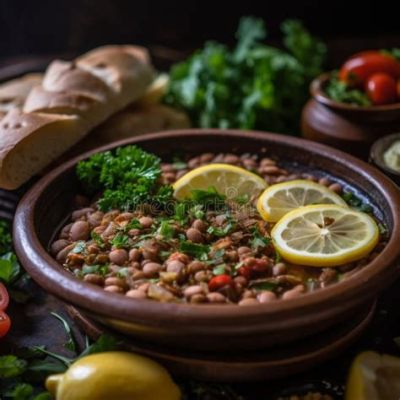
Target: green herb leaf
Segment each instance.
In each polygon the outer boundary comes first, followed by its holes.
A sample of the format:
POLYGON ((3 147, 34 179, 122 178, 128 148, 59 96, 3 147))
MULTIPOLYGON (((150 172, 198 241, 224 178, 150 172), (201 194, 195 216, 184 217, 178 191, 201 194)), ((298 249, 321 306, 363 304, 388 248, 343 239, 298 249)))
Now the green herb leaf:
POLYGON ((109 271, 109 265, 84 265, 81 270, 80 270, 83 276, 89 274, 97 274, 103 276, 105 276, 109 271))
POLYGON ((208 253, 210 252, 210 248, 208 245, 204 245, 195 243, 188 241, 184 241, 180 243, 179 249, 180 251, 196 258, 203 261, 208 259, 208 253))
POLYGON ((98 246, 102 249, 103 249, 105 245, 104 241, 100 235, 93 231, 91 233, 91 237, 98 246))
POLYGON ((86 245, 85 241, 79 241, 72 250, 72 252, 78 254, 83 253, 86 249, 86 245))
POLYGON ((170 239, 174 237, 175 231, 175 230, 171 225, 169 221, 163 220, 165 221, 162 221, 158 230, 158 233, 164 237, 166 239, 170 239))
POLYGON ((7 284, 7 285, 15 282, 19 275, 20 275, 21 269, 15 254, 11 252, 5 254, 0 257, 0 280, 7 284))
POLYGON ((110 242, 111 243, 113 247, 118 249, 121 248, 125 248, 129 246, 129 236, 126 235, 120 232, 118 232, 110 242))
POLYGON ((80 354, 79 358, 81 358, 87 355, 92 354, 109 351, 117 350, 120 346, 120 344, 118 340, 114 337, 110 335, 106 334, 102 334, 97 340, 97 341, 90 345, 80 354))
POLYGON ((262 291, 264 290, 273 291, 279 286, 276 282, 264 281, 256 281, 252 283, 250 283, 250 287, 255 290, 262 291))
POLYGON ((270 245, 271 241, 271 238, 263 236, 260 232, 258 228, 256 226, 253 231, 253 236, 250 243, 252 248, 257 251, 261 248, 264 248, 270 245))
POLYGON ((213 274, 216 275, 221 275, 226 273, 226 264, 224 263, 222 264, 220 264, 216 266, 213 270, 213 274))
POLYGON ((326 94, 333 100, 339 102, 351 104, 361 106, 370 106, 371 102, 365 92, 354 88, 349 87, 346 82, 340 81, 335 74, 329 81, 326 88, 326 94))
POLYGON ((19 376, 25 372, 27 365, 26 361, 17 357, 13 355, 8 355, 4 356, 0 356, 0 378, 11 378, 19 376))
POLYGON ((52 315, 60 321, 63 325, 65 331, 67 335, 68 340, 65 344, 65 347, 69 350, 75 352, 77 347, 71 328, 68 323, 63 317, 58 314, 54 312, 51 312, 51 316, 52 315))
POLYGON ((287 51, 265 45, 266 30, 262 19, 243 17, 240 22, 236 35, 237 43, 233 50, 222 44, 214 42, 207 42, 202 49, 198 50, 187 60, 173 66, 170 72, 170 85, 164 99, 165 103, 184 110, 188 113, 194 126, 205 128, 235 128, 269 130, 293 134, 298 132, 298 122, 302 108, 308 98, 308 87, 312 79, 322 71, 322 64, 325 58, 326 50, 325 45, 309 33, 299 21, 287 21, 282 24, 283 38, 287 51))
POLYGON ((12 249, 12 238, 11 234, 10 223, 9 222, 4 220, 0 220, 0 254, 7 253, 5 252, 10 252, 12 249))
POLYGON ((211 187, 206 190, 197 189, 191 190, 191 200, 194 202, 203 206, 215 206, 215 209, 222 204, 225 204, 226 197, 218 192, 215 187, 211 187))
POLYGON ((352 208, 357 210, 358 211, 366 213, 372 213, 373 209, 371 205, 365 202, 354 194, 350 192, 347 192, 342 195, 342 197, 348 205, 352 208))

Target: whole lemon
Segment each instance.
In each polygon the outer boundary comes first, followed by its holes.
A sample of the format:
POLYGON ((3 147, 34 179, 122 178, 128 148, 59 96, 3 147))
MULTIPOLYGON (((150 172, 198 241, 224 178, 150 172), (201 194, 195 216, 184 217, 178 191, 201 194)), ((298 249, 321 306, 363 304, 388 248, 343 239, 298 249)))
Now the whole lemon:
POLYGON ((178 400, 182 397, 178 386, 174 383, 166 369, 157 363, 143 356, 125 352, 106 352, 86 356, 76 361, 65 373, 49 376, 46 381, 46 389, 58 400, 162 400, 178 400))

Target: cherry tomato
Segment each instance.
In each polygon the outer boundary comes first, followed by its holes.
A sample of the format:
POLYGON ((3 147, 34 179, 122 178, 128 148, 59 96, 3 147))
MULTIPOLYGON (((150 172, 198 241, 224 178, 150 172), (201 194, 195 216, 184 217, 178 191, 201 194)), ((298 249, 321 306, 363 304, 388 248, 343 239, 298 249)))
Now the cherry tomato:
POLYGON ((370 76, 367 81, 366 86, 366 91, 368 96, 374 105, 381 105, 388 104, 396 102, 397 98, 397 84, 395 79, 389 75, 384 73, 377 73, 370 76))
POLYGON ((223 275, 219 275, 214 277, 209 281, 208 286, 210 291, 216 291, 223 288, 224 287, 228 286, 232 286, 233 282, 232 278, 228 275, 224 274, 223 275))
POLYGON ((0 311, 5 310, 7 307, 9 303, 9 296, 6 288, 1 282, 0 284, 0 311))
POLYGON ((342 66, 339 73, 339 79, 346 82, 351 85, 360 87, 364 86, 368 78, 372 75, 379 72, 385 73, 396 79, 400 78, 400 62, 394 58, 378 51, 365 51, 367 52, 362 52, 355 55, 346 61, 342 66))
POLYGON ((252 257, 249 257, 245 262, 243 266, 238 269, 238 273, 242 276, 246 277, 248 279, 264 273, 268 270, 269 265, 267 261, 266 260, 252 257))
POLYGON ((9 330, 11 326, 11 322, 9 317, 8 316, 4 311, 0 311, 0 338, 5 336, 9 330))

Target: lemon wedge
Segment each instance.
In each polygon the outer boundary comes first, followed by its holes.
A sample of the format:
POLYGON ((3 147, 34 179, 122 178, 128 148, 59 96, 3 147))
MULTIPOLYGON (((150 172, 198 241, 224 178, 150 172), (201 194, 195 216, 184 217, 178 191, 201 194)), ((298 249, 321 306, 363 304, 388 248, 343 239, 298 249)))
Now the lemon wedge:
POLYGON ((211 164, 197 168, 189 172, 180 178, 173 186, 175 199, 182 200, 190 197, 192 190, 200 189, 205 190, 213 186, 219 193, 224 195, 229 199, 233 199, 240 196, 246 195, 250 198, 258 194, 267 187, 266 181, 259 176, 245 169, 227 164, 217 164, 211 164))
POLYGON ((346 387, 346 391, 345 400, 391 400, 400 398, 400 358, 384 354, 382 355, 371 351, 367 351, 360 354, 355 358, 351 366, 346 387))
POLYGON ((265 190, 259 198, 257 205, 258 211, 264 220, 270 222, 277 222, 286 214, 291 211, 302 206, 317 204, 335 204, 347 207, 346 202, 338 195, 326 187, 320 184, 306 180, 294 180, 272 185, 265 190))
POLYGON ((339 266, 360 259, 369 254, 379 241, 379 230, 375 221, 367 214, 337 205, 309 205, 294 210, 285 215, 273 228, 271 234, 276 249, 285 260, 296 264, 319 267, 339 266))

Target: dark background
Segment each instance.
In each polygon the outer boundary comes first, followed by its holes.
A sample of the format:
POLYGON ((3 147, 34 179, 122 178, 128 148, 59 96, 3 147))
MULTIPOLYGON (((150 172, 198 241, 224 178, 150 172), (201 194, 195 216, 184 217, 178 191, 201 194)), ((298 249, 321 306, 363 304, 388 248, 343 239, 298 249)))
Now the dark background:
POLYGON ((276 43, 280 39, 279 25, 286 18, 300 18, 312 32, 322 37, 330 47, 330 64, 336 64, 343 58, 353 52, 368 47, 383 47, 400 46, 400 27, 396 2, 382 1, 365 1, 291 0, 260 1, 244 0, 184 1, 170 0, 166 1, 136 0, 44 0, 40 1, 0 0, 0 63, 6 59, 35 54, 51 54, 64 53, 72 55, 106 43, 133 43, 161 47, 172 48, 186 53, 199 46, 206 40, 215 39, 230 43, 234 40, 234 32, 241 15, 253 15, 263 17, 266 22, 271 42, 276 43))

